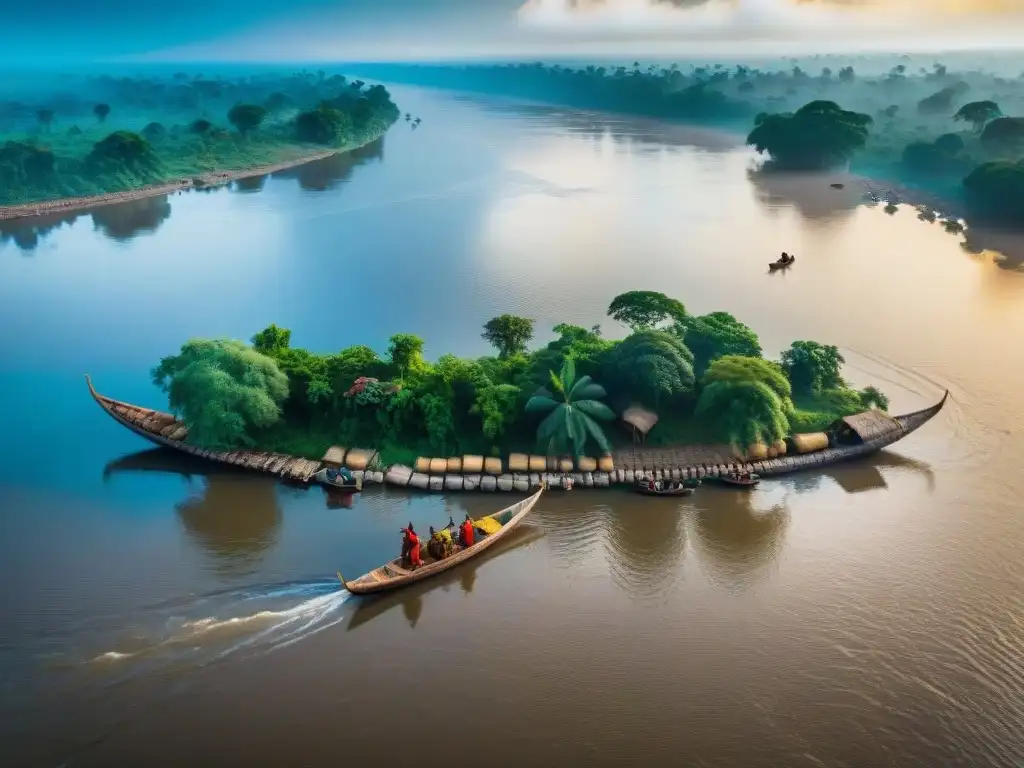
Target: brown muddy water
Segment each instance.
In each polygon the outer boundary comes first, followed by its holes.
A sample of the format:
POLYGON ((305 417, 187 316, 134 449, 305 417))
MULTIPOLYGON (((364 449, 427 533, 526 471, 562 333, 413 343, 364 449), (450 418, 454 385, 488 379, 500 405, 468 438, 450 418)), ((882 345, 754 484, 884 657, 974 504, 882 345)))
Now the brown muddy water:
POLYGON ((972 230, 966 245, 906 207, 891 216, 820 179, 749 176, 752 155, 730 137, 662 125, 396 89, 402 108, 424 117, 419 130, 402 124, 364 152, 207 193, 190 193, 66 217, 0 225, 0 588, 0 765, 366 765, 414 757, 426 764, 594 765, 791 766, 1018 766, 1024 763, 1024 521, 1022 517, 1024 276, 1014 269, 1024 241, 972 230), (609 298, 629 289, 657 289, 682 299, 692 312, 728 310, 758 330, 769 354, 802 337, 841 345, 849 379, 885 389, 896 413, 922 407, 951 390, 949 406, 921 431, 869 461, 770 482, 748 494, 710 488, 676 502, 582 490, 545 496, 528 525, 498 550, 441 578, 381 600, 361 602, 339 590, 332 574, 358 575, 397 552, 399 526, 492 511, 512 496, 423 497, 388 489, 367 490, 348 508, 329 508, 321 490, 300 491, 155 452, 102 414, 86 395, 83 372, 112 397, 163 407, 146 371, 191 335, 247 337, 272 321, 292 329, 295 344, 326 351, 411 330, 427 338, 428 353, 483 354, 480 325, 501 311, 531 315, 545 334, 557 322, 604 323, 609 298), (786 274, 768 275, 765 264, 786 249, 799 259, 786 274))

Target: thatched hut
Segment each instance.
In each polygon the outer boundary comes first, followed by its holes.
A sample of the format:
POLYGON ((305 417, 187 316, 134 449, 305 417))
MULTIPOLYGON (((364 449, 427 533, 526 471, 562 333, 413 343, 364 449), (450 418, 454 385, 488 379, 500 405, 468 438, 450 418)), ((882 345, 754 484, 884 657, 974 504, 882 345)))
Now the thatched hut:
POLYGON ((830 431, 834 434, 837 443, 847 445, 863 443, 884 436, 901 429, 900 424, 883 411, 874 409, 838 419, 830 427, 830 431))
POLYGON ((621 420, 631 428, 633 434, 634 440, 642 443, 650 431, 657 423, 659 419, 657 414, 637 403, 633 403, 621 415, 621 420))

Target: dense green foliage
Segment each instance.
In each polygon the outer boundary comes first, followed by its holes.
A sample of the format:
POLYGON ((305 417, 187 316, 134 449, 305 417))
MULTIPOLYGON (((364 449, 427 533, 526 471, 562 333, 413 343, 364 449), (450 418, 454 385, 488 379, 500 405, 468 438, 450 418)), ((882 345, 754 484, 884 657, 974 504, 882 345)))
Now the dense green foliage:
POLYGON ((183 345, 179 354, 164 358, 152 372, 153 381, 168 393, 170 408, 182 417, 189 426, 191 440, 200 446, 219 449, 253 445, 253 431, 274 425, 280 417, 280 405, 288 394, 288 380, 273 359, 237 341, 221 340, 191 340, 183 345))
POLYGON ((831 168, 846 162, 865 145, 872 119, 869 115, 843 109, 834 102, 819 100, 808 103, 794 113, 770 114, 763 113, 757 116, 754 128, 747 137, 747 143, 755 147, 758 152, 770 154, 773 164, 780 168, 802 170, 831 168))
POLYGON ((485 325, 482 337, 499 350, 499 357, 506 358, 518 354, 524 353, 527 345, 534 335, 534 324, 533 320, 508 314, 504 314, 489 321, 485 325))
POLYGON ((600 400, 607 396, 607 392, 589 376, 576 377, 575 360, 570 356, 564 360, 560 374, 550 371, 552 391, 542 390, 527 401, 525 408, 528 413, 548 414, 538 427, 537 434, 538 445, 545 446, 549 456, 570 453, 577 457, 582 456, 588 442, 592 441, 602 451, 610 451, 611 445, 597 421, 614 421, 616 414, 600 400))
MULTIPOLYGON (((498 328, 517 332, 494 337, 500 356, 465 359, 445 354, 432 363, 423 357, 423 339, 411 334, 395 334, 384 356, 361 344, 327 355, 291 347, 291 331, 272 325, 253 336, 251 349, 240 342, 189 342, 178 356, 165 359, 153 373, 171 395, 171 404, 193 428, 191 439, 218 448, 232 442, 318 458, 329 444, 376 446, 391 460, 418 455, 492 454, 513 450, 575 454, 602 451, 631 440, 631 431, 615 419, 634 402, 655 410, 662 418, 647 439, 650 444, 675 444, 708 440, 741 443, 773 439, 791 432, 821 429, 837 417, 888 403, 875 388, 856 393, 841 380, 842 357, 836 348, 805 341, 796 342, 777 362, 763 359, 756 334, 728 313, 718 312, 699 317, 677 316, 682 304, 660 294, 645 293, 645 306, 673 308, 673 324, 663 329, 644 327, 617 341, 603 338, 599 329, 559 323, 555 339, 532 352, 524 347, 533 330, 532 321, 507 314, 486 323, 484 337, 498 328), (687 337, 699 349, 700 359, 686 343, 687 337), (280 379, 286 377, 286 397, 281 396, 280 379), (703 376, 694 375, 699 358, 703 376)), ((613 300, 609 315, 631 302, 613 300)))
POLYGON ((968 202, 979 215, 1012 225, 1020 226, 1024 219, 1024 158, 1016 162, 998 161, 983 164, 972 171, 964 181, 968 202))
POLYGON ((651 291, 631 291, 615 297, 611 303, 608 312, 610 317, 628 326, 634 331, 649 329, 670 320, 681 321, 686 317, 686 312, 683 304, 660 293, 651 291))
POLYGON ((94 77, 80 78, 74 93, 61 86, 32 95, 35 104, 0 100, 0 153, 0 206, 75 196, 117 192, 210 172, 238 170, 290 161, 329 148, 344 149, 360 146, 381 136, 400 114, 386 89, 342 77, 304 72, 288 75, 204 78, 180 73, 169 78, 94 77))

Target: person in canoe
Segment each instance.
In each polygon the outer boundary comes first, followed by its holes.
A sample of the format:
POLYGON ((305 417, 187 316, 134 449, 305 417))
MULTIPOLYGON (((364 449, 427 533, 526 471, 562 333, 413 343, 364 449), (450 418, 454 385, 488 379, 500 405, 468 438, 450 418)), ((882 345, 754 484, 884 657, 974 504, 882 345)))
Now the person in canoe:
POLYGON ((410 522, 406 529, 402 529, 403 539, 401 559, 404 566, 414 569, 423 564, 422 563, 419 538, 415 531, 412 523, 410 522))
POLYGON ((475 536, 474 526, 471 518, 467 512, 466 518, 460 526, 460 535, 459 533, 460 544, 464 547, 468 547, 473 545, 475 536))
POLYGON ((435 560, 443 560, 454 552, 454 544, 449 526, 437 531, 431 525, 430 530, 430 536, 428 544, 428 551, 435 560))

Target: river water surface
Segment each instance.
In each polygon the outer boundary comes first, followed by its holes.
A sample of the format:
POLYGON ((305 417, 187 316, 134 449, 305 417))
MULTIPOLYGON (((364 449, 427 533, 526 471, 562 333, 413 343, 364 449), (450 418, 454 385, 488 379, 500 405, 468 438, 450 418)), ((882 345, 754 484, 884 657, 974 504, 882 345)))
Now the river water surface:
POLYGON ((833 190, 826 179, 750 176, 751 155, 735 138, 684 128, 398 88, 400 107, 424 118, 418 130, 403 123, 363 152, 206 193, 193 192, 55 219, 0 224, 0 719, 0 765, 359 765, 418 756, 428 764, 479 765, 481 754, 520 765, 866 766, 1019 766, 1024 763, 1024 523, 1022 519, 1024 275, 1013 268, 1024 243, 973 231, 966 245, 906 207, 894 215, 858 205, 855 189, 833 190), (512 496, 417 497, 392 489, 368 489, 348 508, 330 508, 320 490, 300 491, 153 451, 91 403, 82 376, 113 397, 163 408, 147 370, 191 335, 247 338, 271 322, 292 328, 294 344, 324 351, 363 342, 382 350, 396 331, 422 334, 430 353, 484 354, 480 325, 503 311, 534 317, 544 342, 557 322, 602 323, 610 336, 624 333, 603 315, 611 296, 631 288, 664 290, 696 313, 725 309, 756 329, 771 355, 801 337, 841 345, 853 383, 880 385, 897 413, 917 409, 951 391, 948 407, 921 431, 869 461, 770 482, 749 495, 708 489, 680 503, 586 490, 545 496, 528 525, 496 551, 437 580, 381 600, 361 602, 339 590, 333 574, 357 575, 397 553, 400 526, 492 511, 512 496), (787 274, 766 275, 766 263, 786 249, 799 260, 787 274))

